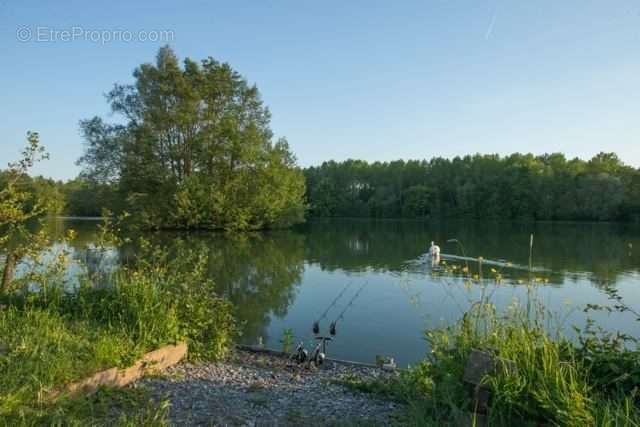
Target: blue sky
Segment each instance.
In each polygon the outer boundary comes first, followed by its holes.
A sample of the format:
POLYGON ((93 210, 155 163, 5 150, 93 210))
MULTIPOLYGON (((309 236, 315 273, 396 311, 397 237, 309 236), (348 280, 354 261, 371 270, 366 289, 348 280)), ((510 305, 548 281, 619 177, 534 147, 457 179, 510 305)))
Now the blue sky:
POLYGON ((129 31, 135 39, 140 32, 171 30, 174 39, 169 43, 181 58, 201 59, 210 56, 229 63, 258 86, 273 115, 272 127, 277 136, 286 136, 303 167, 331 159, 362 158, 370 161, 463 155, 472 153, 557 152, 587 158, 600 151, 616 151, 626 163, 640 167, 640 1, 514 1, 483 0, 366 1, 107 1, 0 0, 0 165, 16 158, 28 130, 38 130, 52 157, 34 172, 60 179, 73 178, 79 172, 74 163, 83 151, 77 121, 97 115, 110 117, 103 95, 116 82, 132 82, 131 71, 142 62, 151 62, 162 42, 130 41, 53 40, 36 32, 82 30, 84 37, 92 31, 129 31), (31 41, 20 42, 17 34, 25 28, 31 31, 31 41))

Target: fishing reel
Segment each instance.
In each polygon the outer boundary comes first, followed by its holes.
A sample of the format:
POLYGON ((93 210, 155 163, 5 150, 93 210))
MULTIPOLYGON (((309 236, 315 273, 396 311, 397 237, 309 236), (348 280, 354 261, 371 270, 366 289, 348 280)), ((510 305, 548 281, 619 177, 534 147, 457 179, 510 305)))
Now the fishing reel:
POLYGON ((313 364, 316 368, 321 366, 324 362, 326 358, 326 341, 332 339, 328 337, 318 337, 319 342, 318 343, 313 351, 312 355, 310 357, 308 351, 304 347, 304 342, 302 341, 299 343, 295 351, 291 356, 291 359, 299 365, 307 363, 309 368, 313 364))
POLYGON ((295 352, 292 356, 293 359, 296 363, 301 364, 305 363, 308 359, 308 352, 304 347, 304 343, 302 340, 298 345, 295 352))
POLYGON ((326 358, 326 346, 328 341, 332 341, 331 337, 324 336, 320 336, 315 339, 319 341, 317 344, 311 357, 309 361, 310 365, 312 362, 316 367, 320 367, 324 362, 326 358))
POLYGON ((321 343, 318 343, 315 348, 313 353, 309 361, 309 365, 310 367, 313 362, 313 365, 317 368, 321 366, 324 362, 326 358, 325 352, 321 351, 322 345, 321 343))
POLYGON ((326 358, 326 357, 325 353, 321 352, 316 353, 313 360, 316 367, 317 367, 321 366, 324 362, 326 358))

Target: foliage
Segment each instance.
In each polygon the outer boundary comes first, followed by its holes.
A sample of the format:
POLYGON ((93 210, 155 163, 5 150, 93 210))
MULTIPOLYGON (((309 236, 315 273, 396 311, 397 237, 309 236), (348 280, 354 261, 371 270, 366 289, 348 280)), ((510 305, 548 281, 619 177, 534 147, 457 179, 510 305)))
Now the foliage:
POLYGON ((170 251, 156 247, 143 240, 139 247, 142 252, 131 274, 143 280, 148 280, 146 287, 156 286, 163 290, 166 301, 171 301, 172 309, 176 312, 178 333, 181 338, 188 340, 191 360, 214 360, 225 356, 236 333, 236 325, 233 313, 234 309, 228 301, 218 296, 207 269, 208 257, 206 253, 190 247, 183 241, 177 241, 170 251))
POLYGON ((63 213, 67 215, 85 217, 97 217, 101 216, 104 209, 115 210, 119 210, 123 207, 118 194, 117 185, 113 184, 105 184, 100 182, 78 177, 78 178, 68 181, 60 185, 60 192, 63 194, 65 205, 63 213))
MULTIPOLYGON (((63 213, 67 207, 67 199, 63 189, 64 183, 40 176, 32 177, 26 174, 20 174, 14 185, 29 196, 24 201, 24 207, 26 211, 32 211, 36 204, 40 204, 40 209, 37 216, 47 215, 54 216, 63 213)), ((0 171, 0 188, 7 189, 9 186, 9 181, 12 180, 12 172, 9 168, 8 170, 0 171)))
MULTIPOLYGON (((640 367, 638 363, 640 352, 623 344, 637 341, 637 337, 626 337, 587 327, 585 331, 579 330, 578 340, 571 340, 556 332, 551 314, 535 297, 535 279, 526 284, 530 290, 526 306, 516 302, 500 313, 491 302, 492 292, 483 290, 482 295, 456 324, 427 331, 426 336, 430 352, 426 359, 402 373, 399 378, 366 382, 356 379, 347 379, 344 384, 353 388, 400 400, 407 404, 406 425, 470 425, 469 414, 473 412, 472 386, 463 381, 466 364, 473 349, 489 352, 498 362, 499 369, 483 378, 482 383, 491 393, 488 416, 489 425, 502 426, 519 425, 604 426, 640 426, 640 367)), ((485 287, 480 264, 478 274, 463 266, 446 266, 454 274, 467 275, 472 283, 485 287)), ((612 297, 620 311, 634 311, 613 292, 612 297)), ((499 272, 491 272, 497 285, 499 272)))
POLYGON ((183 340, 189 343, 189 357, 193 360, 220 358, 226 354, 235 332, 235 327, 230 304, 215 295, 212 283, 203 277, 202 263, 186 251, 181 253, 177 261, 171 261, 159 251, 155 251, 159 258, 153 265, 145 263, 117 271, 112 275, 111 286, 98 288, 88 281, 72 292, 66 292, 62 284, 49 283, 47 288, 40 287, 38 291, 24 291, 4 298, 8 307, 0 312, 0 374, 4 379, 0 388, 0 414, 17 414, 34 410, 38 413, 51 403, 46 399, 47 394, 58 386, 113 366, 127 367, 145 352, 183 340))
MULTIPOLYGON (((472 388, 463 382, 464 369, 472 349, 482 349, 512 362, 515 368, 484 378, 484 383, 492 392, 489 411, 489 425, 510 426, 517 420, 519 424, 534 426, 544 424, 567 426, 595 425, 602 426, 637 426, 640 422, 640 403, 637 393, 638 379, 632 389, 613 392, 607 387, 601 387, 602 372, 596 371, 582 350, 563 338, 553 339, 539 326, 526 322, 520 313, 513 312, 506 318, 497 316, 490 307, 486 307, 481 319, 484 327, 475 329, 473 318, 479 313, 467 313, 461 322, 450 327, 426 332, 431 351, 428 358, 401 374, 400 378, 364 382, 358 379, 347 379, 343 384, 354 389, 401 401, 407 404, 406 425, 459 425, 469 423, 469 413, 473 412, 472 388)), ((618 349, 607 353, 608 362, 619 368, 638 362, 638 353, 618 349)))
POLYGON ((289 353, 292 349, 293 344, 295 338, 294 333, 292 328, 285 328, 282 333, 282 337, 280 341, 282 344, 282 351, 285 353, 289 353))
POLYGON ((493 155, 478 155, 443 159, 418 160, 368 163, 360 160, 330 161, 304 170, 307 186, 306 198, 315 217, 436 218, 453 217, 509 219, 566 220, 640 220, 640 171, 624 165, 614 153, 600 153, 588 161, 577 159, 567 160, 564 155, 557 153, 538 156, 517 153, 504 157, 493 155))
MULTIPOLYGON (((255 338, 261 336, 266 338, 269 334, 268 328, 269 320, 272 314, 283 318, 294 299, 304 271, 304 242, 303 237, 290 230, 281 230, 271 233, 252 234, 238 236, 210 234, 186 237, 183 243, 208 256, 207 275, 215 281, 217 293, 233 303, 237 317, 242 320, 241 329, 244 336, 255 338)), ((170 246, 176 244, 175 235, 169 235, 170 240, 166 244, 170 246)))
POLYGON ((155 64, 143 64, 134 71, 135 85, 116 85, 107 97, 113 111, 125 118, 126 124, 108 125, 98 117, 80 122, 87 143, 85 154, 78 162, 84 166, 83 177, 94 183, 115 184, 127 209, 147 227, 198 228, 248 230, 285 226, 301 221, 303 217, 304 177, 297 167, 285 139, 274 142, 270 127, 270 112, 263 105, 259 92, 227 64, 208 58, 199 63, 187 58, 182 68, 171 48, 165 47, 159 50, 155 64))
POLYGON ((100 388, 96 394, 89 396, 66 397, 43 407, 42 411, 13 414, 0 418, 0 426, 23 427, 31 427, 47 425, 56 426, 82 427, 89 426, 96 427, 100 426, 131 427, 161 427, 169 425, 168 418, 169 403, 165 400, 158 402, 154 402, 143 387, 124 389, 118 389, 100 388))
MULTIPOLYGON (((29 193, 19 188, 20 177, 44 154, 36 134, 29 134, 29 143, 21 161, 11 165, 9 177, 0 197, 0 221, 3 228, 1 253, 8 259, 21 262, 20 278, 12 278, 0 296, 0 422, 9 425, 110 425, 115 411, 122 410, 119 425, 163 424, 166 418, 166 407, 122 405, 112 396, 107 403, 58 393, 63 385, 107 368, 129 366, 144 353, 165 345, 187 340, 192 360, 221 358, 227 353, 236 330, 231 304, 217 295, 206 271, 207 258, 185 247, 177 247, 171 254, 142 241, 138 247, 145 256, 112 272, 107 282, 103 283, 92 273, 74 278, 80 281, 78 286, 66 276, 70 254, 66 244, 75 237, 72 229, 62 241, 59 249, 45 247, 50 239, 45 226, 34 234, 27 224, 43 212, 43 205, 29 193)), ((108 217, 100 227, 95 246, 84 249, 99 257, 127 241, 114 234, 119 227, 108 217)))
POLYGON ((356 375, 346 375, 345 377, 332 381, 335 383, 360 392, 373 394, 386 399, 403 401, 397 397, 400 395, 400 388, 402 384, 399 380, 401 378, 388 377, 384 377, 380 379, 372 379, 364 380, 356 375))
POLYGON ((44 200, 37 198, 35 191, 30 191, 26 186, 29 182, 27 174, 36 162, 49 157, 44 148, 40 143, 38 134, 30 131, 27 136, 27 143, 20 160, 10 164, 2 179, 0 190, 0 256, 4 256, 2 279, 0 283, 0 295, 9 291, 13 281, 15 269, 18 263, 26 257, 30 257, 37 261, 39 253, 48 243, 47 236, 43 233, 35 233, 30 230, 28 223, 41 217, 47 210, 44 200))
MULTIPOLYGON (((618 331, 612 332, 597 326, 593 320, 589 319, 579 336, 580 345, 580 353, 592 375, 593 381, 597 387, 605 392, 632 396, 638 394, 640 382, 640 351, 630 351, 629 347, 640 344, 640 336, 632 336, 623 334, 618 331)), ((584 308, 584 312, 599 311, 615 312, 623 313, 630 312, 640 326, 640 313, 633 307, 625 302, 615 287, 608 285, 602 288, 613 302, 613 306, 593 304, 589 304, 584 308)))

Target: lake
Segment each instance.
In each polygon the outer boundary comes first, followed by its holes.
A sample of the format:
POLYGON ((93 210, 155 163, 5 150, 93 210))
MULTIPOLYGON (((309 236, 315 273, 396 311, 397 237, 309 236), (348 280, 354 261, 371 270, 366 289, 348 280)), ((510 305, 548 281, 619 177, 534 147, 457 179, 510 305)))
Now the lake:
MULTIPOLYGON (((400 367, 412 364, 423 358, 428 350, 424 335, 425 329, 452 324, 478 298, 484 285, 491 292, 493 301, 501 308, 527 298, 527 278, 536 279, 535 294, 553 313, 556 320, 552 325, 571 335, 571 325, 583 326, 587 316, 582 310, 587 303, 609 303, 602 287, 615 286, 628 304, 640 308, 640 226, 628 224, 546 223, 507 223, 472 221, 428 222, 400 220, 328 220, 312 222, 294 229, 253 234, 240 238, 227 238, 224 233, 150 233, 156 241, 168 246, 178 237, 190 239, 193 246, 208 252, 210 273, 220 294, 229 298, 237 307, 237 316, 242 323, 241 343, 254 344, 261 338, 266 347, 280 349, 284 329, 292 329, 297 340, 313 341, 312 325, 318 320, 322 334, 328 334, 330 322, 336 321, 336 335, 327 350, 330 357, 373 363, 377 355, 394 357, 400 367), (465 265, 464 261, 449 259, 448 255, 463 255, 484 258, 483 270, 489 278, 481 282, 465 280, 458 272, 465 265), (441 246, 444 264, 436 273, 421 260, 432 240, 441 246), (530 234, 535 236, 531 263, 535 272, 528 272, 530 234), (499 285, 493 278, 497 273, 503 278, 499 285), (462 245, 447 240, 457 239, 462 245)), ((84 247, 95 239, 97 221, 57 218, 48 225, 59 236, 69 228, 75 229, 79 236, 72 248, 77 258, 84 258, 84 247)), ((596 312, 589 315, 603 327, 639 336, 640 327, 630 314, 596 312)), ((136 255, 126 248, 114 251, 116 264, 136 255)), ((477 262, 470 261, 470 270, 478 270, 477 262)))

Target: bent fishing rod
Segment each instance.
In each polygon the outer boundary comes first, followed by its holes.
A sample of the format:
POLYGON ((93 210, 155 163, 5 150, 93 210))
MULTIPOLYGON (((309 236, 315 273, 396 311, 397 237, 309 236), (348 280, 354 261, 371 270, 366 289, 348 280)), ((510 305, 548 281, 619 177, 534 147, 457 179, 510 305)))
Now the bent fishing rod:
MULTIPOLYGON (((292 357, 299 365, 306 361, 315 363, 316 367, 322 364, 326 356, 326 350, 327 342, 333 339, 329 336, 317 336, 320 331, 319 323, 326 317, 331 308, 335 306, 340 299, 351 285, 353 281, 349 281, 341 291, 327 307, 319 319, 314 322, 313 327, 313 331, 316 336, 315 339, 319 341, 316 345, 313 355, 309 358, 309 353, 304 347, 304 341, 301 341, 292 357)), ((336 332, 336 325, 339 320, 342 320, 349 307, 351 307, 362 291, 367 283, 365 281, 337 317, 330 325, 330 335, 335 336, 336 332)))
POLYGON ((327 307, 321 317, 314 321, 313 326, 313 330, 314 334, 318 334, 320 329, 320 322, 325 319, 328 313, 331 309, 338 301, 342 297, 346 291, 351 285, 353 281, 349 281, 342 290, 327 307))
POLYGON ((368 282, 368 280, 362 284, 358 290, 354 295, 349 301, 337 318, 330 324, 330 335, 335 336, 336 334, 336 330, 337 322, 343 319, 345 314, 349 308, 353 306, 353 304, 358 297, 364 289, 368 282))

